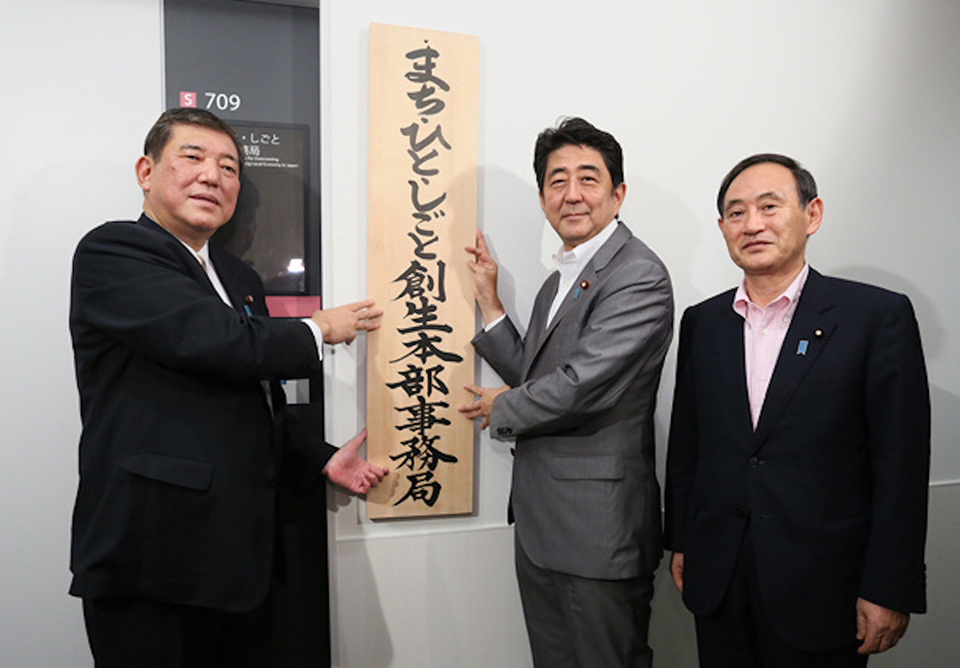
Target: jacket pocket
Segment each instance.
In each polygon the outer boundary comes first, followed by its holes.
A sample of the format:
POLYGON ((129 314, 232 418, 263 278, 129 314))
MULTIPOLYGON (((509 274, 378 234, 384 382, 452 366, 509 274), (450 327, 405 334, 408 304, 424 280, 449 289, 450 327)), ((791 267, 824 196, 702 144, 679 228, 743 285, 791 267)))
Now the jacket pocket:
POLYGON ((591 457, 555 457, 549 461, 549 467, 552 478, 560 480, 618 480, 623 479, 625 472, 624 462, 620 458, 612 456, 595 456, 591 457))
POLYGON ((123 460, 121 467, 125 470, 134 474, 157 481, 197 491, 204 491, 209 488, 213 474, 213 467, 206 463, 163 454, 144 452, 132 455, 123 460))

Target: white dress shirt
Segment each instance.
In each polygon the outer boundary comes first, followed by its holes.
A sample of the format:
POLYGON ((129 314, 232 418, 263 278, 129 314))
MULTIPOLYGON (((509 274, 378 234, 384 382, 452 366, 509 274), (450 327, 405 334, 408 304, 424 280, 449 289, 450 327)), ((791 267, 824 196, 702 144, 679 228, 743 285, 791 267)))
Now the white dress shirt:
MULTIPOLYGON (((576 279, 596 253, 613 234, 618 226, 618 219, 612 219, 598 234, 568 251, 562 245, 552 257, 555 265, 560 275, 557 292, 552 302, 545 324, 545 328, 549 326, 576 279)), ((507 314, 503 314, 491 322, 485 324, 484 330, 489 331, 505 318, 507 314)))
POLYGON ((618 222, 614 218, 599 233, 568 251, 562 245, 552 257, 555 265, 560 275, 557 291, 550 308, 545 326, 549 326, 574 283, 585 267, 607 240, 611 237, 618 226, 618 222))

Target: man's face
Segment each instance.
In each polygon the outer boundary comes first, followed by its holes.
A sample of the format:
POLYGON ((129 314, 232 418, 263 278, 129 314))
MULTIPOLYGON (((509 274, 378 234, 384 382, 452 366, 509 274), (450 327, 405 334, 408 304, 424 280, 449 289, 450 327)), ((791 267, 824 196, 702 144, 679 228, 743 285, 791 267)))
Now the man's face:
POLYGON ((170 138, 158 161, 146 155, 138 160, 136 168, 139 185, 144 192, 144 211, 155 221, 182 240, 197 249, 220 227, 228 221, 234 212, 240 187, 238 155, 232 139, 226 134, 201 126, 178 124, 173 127, 170 138))
POLYGON ((613 189, 611 177, 602 156, 596 149, 577 145, 567 145, 553 151, 548 157, 540 200, 543 212, 562 240, 565 248, 569 250, 598 234, 617 214, 624 198, 626 187, 623 182, 613 189))
POLYGON ((794 177, 789 169, 776 163, 761 163, 745 169, 732 182, 725 196, 722 216, 718 222, 732 259, 749 276, 787 277, 803 268, 806 238, 818 229, 822 218, 823 204, 819 198, 812 199, 805 207, 801 207, 794 177))

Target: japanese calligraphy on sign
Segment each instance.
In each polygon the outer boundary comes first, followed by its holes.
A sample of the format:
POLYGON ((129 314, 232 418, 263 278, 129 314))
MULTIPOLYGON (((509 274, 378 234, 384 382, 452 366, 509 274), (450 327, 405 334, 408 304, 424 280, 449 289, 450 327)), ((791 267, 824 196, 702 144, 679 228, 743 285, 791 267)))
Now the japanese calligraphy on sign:
POLYGON ((475 330, 475 306, 463 248, 473 244, 476 216, 478 111, 478 39, 471 36, 374 24, 370 29, 370 82, 368 248, 368 294, 385 310, 381 328, 367 337, 367 393, 368 459, 390 469, 389 477, 368 495, 367 511, 370 518, 407 517, 472 513, 473 506, 474 450, 473 425, 458 414, 457 406, 470 398, 462 388, 474 379, 474 355, 470 342, 475 330))

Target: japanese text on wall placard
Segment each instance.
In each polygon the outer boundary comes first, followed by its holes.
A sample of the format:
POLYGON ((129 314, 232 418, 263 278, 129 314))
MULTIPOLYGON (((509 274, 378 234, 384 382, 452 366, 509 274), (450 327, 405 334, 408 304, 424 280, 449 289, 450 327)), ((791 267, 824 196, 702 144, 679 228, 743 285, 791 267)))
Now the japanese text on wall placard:
POLYGON ((478 39, 472 36, 374 24, 370 29, 368 293, 385 312, 380 329, 367 337, 367 395, 368 459, 391 469, 385 481, 368 495, 369 518, 405 517, 472 513, 473 504, 473 424, 459 414, 456 407, 471 398, 462 388, 473 381, 474 355, 470 342, 475 330, 475 309, 464 247, 473 245, 476 216, 478 109, 478 39))

